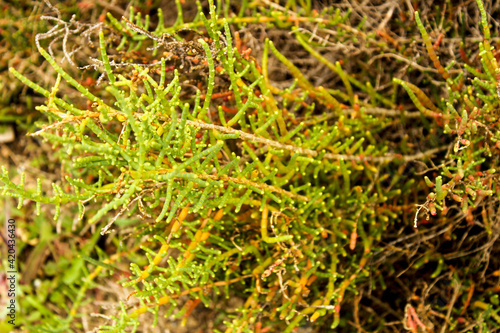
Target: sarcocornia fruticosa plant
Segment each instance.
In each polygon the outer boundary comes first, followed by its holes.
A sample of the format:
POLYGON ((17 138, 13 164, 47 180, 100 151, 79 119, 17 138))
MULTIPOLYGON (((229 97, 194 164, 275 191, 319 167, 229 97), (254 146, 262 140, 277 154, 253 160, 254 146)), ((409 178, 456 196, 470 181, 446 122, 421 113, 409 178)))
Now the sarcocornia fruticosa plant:
MULTIPOLYGON (((53 205, 58 229, 79 230, 89 238, 72 267, 75 278, 65 276, 72 296, 59 295, 57 301, 66 305, 64 315, 42 311, 40 329, 78 332, 82 308, 104 282, 111 280, 119 291, 114 308, 104 310, 98 324, 102 331, 123 332, 159 325, 166 317, 182 318, 184 324, 197 308, 219 309, 211 327, 214 332, 292 332, 308 322, 318 331, 359 328, 360 285, 387 290, 376 258, 386 246, 385 233, 399 225, 411 213, 416 224, 422 212, 447 215, 456 206, 471 225, 479 218, 490 236, 494 231, 493 207, 498 206, 498 158, 500 135, 498 128, 499 69, 484 10, 480 2, 484 40, 480 43, 482 70, 465 65, 474 78, 469 80, 462 73, 453 77, 441 64, 417 12, 414 16, 433 64, 446 81, 446 100, 437 105, 416 85, 394 77, 393 97, 375 89, 369 79, 345 72, 340 61, 332 63, 313 39, 328 30, 338 43, 363 41, 368 46, 377 36, 349 26, 349 14, 327 7, 322 13, 311 9, 311 1, 289 1, 285 7, 266 1, 242 1, 236 14, 220 1, 209 0, 207 16, 198 1, 196 17, 185 23, 181 1, 176 1, 179 16, 173 26, 165 27, 161 9, 155 30, 150 28, 150 17, 135 12, 132 6, 127 18, 118 19, 109 13, 101 24, 85 24, 49 16, 54 28, 36 36, 37 49, 57 73, 56 84, 48 90, 11 68, 12 74, 47 100, 37 108, 47 118, 32 135, 48 141, 58 154, 63 178, 53 183, 50 192, 38 178, 36 188, 25 188, 25 174, 16 182, 4 167, 0 175, 2 195, 18 198, 20 208, 27 198, 35 203, 39 215, 43 204, 53 205), (246 24, 265 24, 289 31, 287 35, 313 59, 335 73, 341 88, 334 89, 317 84, 270 39, 263 37, 258 52, 249 48, 239 34, 246 24), (407 138, 390 143, 390 133, 410 118, 453 138, 423 152, 408 145, 407 138), (405 174, 406 164, 427 160, 440 154, 437 177, 405 174), (419 112, 397 109, 396 90, 403 86, 419 112), (66 64, 94 74, 96 87, 83 86, 81 78, 67 73, 66 64), (274 61, 290 79, 287 85, 275 86, 268 66, 274 61), (322 31, 304 29, 313 25, 322 31)), ((407 316, 398 322, 412 332, 434 327, 408 303, 398 305, 407 316)), ((372 331, 382 330, 385 321, 372 314, 362 323, 372 331)), ((419 256, 420 260, 438 260, 435 277, 441 274, 446 257, 419 256)), ((490 311, 489 305, 479 301, 472 308, 490 311)), ((393 275, 397 265, 387 263, 387 275, 393 275)), ((384 251, 408 252, 390 244, 384 251)), ((437 318, 451 327, 449 314, 437 318)))

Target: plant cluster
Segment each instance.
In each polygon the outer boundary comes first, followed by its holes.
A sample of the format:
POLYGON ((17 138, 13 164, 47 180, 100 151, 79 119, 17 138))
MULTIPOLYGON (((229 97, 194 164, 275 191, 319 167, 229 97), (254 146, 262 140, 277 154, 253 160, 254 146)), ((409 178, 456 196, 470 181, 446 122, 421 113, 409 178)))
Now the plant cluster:
MULTIPOLYGON (((398 325, 410 331, 431 330, 437 325, 454 330, 461 325, 494 328, 500 324, 494 297, 486 301, 496 286, 483 283, 489 290, 478 296, 465 274, 498 275, 498 262, 454 273, 451 261, 467 256, 460 244, 468 244, 468 232, 476 234, 471 246, 487 238, 483 251, 491 254, 498 236, 498 156, 500 133, 498 126, 499 70, 496 50, 490 44, 490 30, 482 3, 478 1, 485 39, 479 43, 481 70, 463 53, 465 71, 452 75, 453 63, 443 68, 417 11, 414 17, 432 63, 446 82, 446 98, 436 99, 401 75, 388 78, 389 93, 370 77, 373 69, 367 68, 360 74, 347 71, 342 61, 334 61, 320 50, 328 44, 358 45, 403 57, 411 53, 385 32, 366 32, 362 22, 354 29, 349 13, 328 7, 318 12, 309 1, 288 1, 285 7, 268 1, 243 1, 238 8, 210 0, 206 9, 197 1, 196 14, 185 23, 182 1, 176 1, 179 16, 173 25, 166 28, 162 10, 158 10, 156 28, 151 29, 151 17, 131 8, 127 18, 116 19, 110 12, 100 24, 85 24, 55 16, 48 18, 55 26, 36 37, 37 49, 58 75, 50 91, 12 68, 10 73, 47 100, 36 109, 47 118, 32 135, 51 143, 61 166, 61 179, 53 182, 48 190, 40 178, 35 188, 25 188, 26 174, 13 175, 4 167, 0 174, 2 195, 19 199, 18 211, 31 200, 40 215, 43 203, 53 206, 56 234, 77 232, 86 242, 74 246, 71 268, 60 280, 70 286, 51 296, 27 297, 29 305, 38 309, 39 317, 31 318, 32 330, 74 331, 93 329, 83 309, 92 307, 87 298, 99 298, 107 283, 118 283, 109 309, 96 309, 101 315, 100 331, 142 331, 144 326, 162 326, 170 315, 187 323, 192 312, 221 307, 212 322, 212 330, 231 332, 292 331, 308 322, 318 330, 355 327, 372 331, 388 329, 389 322, 370 308, 387 289, 387 281, 404 270, 394 257, 408 256, 413 271, 435 283, 453 282, 450 311, 436 306, 430 316, 425 301, 432 288, 425 286, 421 295, 408 300, 396 300, 398 325), (319 81, 278 41, 263 36, 259 45, 246 26, 263 24, 289 34, 311 61, 331 70, 338 87, 319 81), (435 140, 431 148, 420 151, 406 135, 392 135, 409 122, 426 129, 435 140), (464 219, 470 227, 452 253, 431 243, 440 234, 456 237, 451 225, 464 219), (57 53, 68 64, 92 73, 97 88, 86 87, 57 60, 57 53), (423 237, 428 248, 414 255, 402 241, 423 237), (437 215, 440 210, 441 216, 438 226, 426 229, 421 215, 437 215), (423 233, 401 236, 401 221, 416 227, 423 233), (425 161, 437 164, 418 175, 410 166, 425 161), (418 111, 402 105, 399 86, 405 90, 418 111), (56 314, 41 305, 48 300, 63 309, 56 314), (367 303, 361 303, 363 293, 369 294, 367 303), (437 263, 430 272, 428 261, 437 263), (451 309, 460 302, 460 312, 451 309)), ((56 236, 47 230, 41 239, 45 244, 56 236)))
MULTIPOLYGON (((497 81, 500 77, 500 70, 496 59, 493 54, 495 50, 490 43, 490 32, 482 3, 478 2, 481 13, 481 21, 484 33, 484 41, 479 43, 482 70, 480 71, 465 63, 464 67, 475 76, 466 84, 463 71, 453 79, 450 75, 448 69, 442 66, 435 52, 430 39, 421 21, 417 11, 415 20, 421 32, 432 62, 447 84, 447 98, 441 101, 447 108, 438 108, 418 87, 395 78, 395 81, 403 86, 417 107, 422 113, 434 118, 437 124, 444 127, 444 134, 457 136, 452 150, 449 154, 449 160, 441 166, 441 175, 437 177, 434 182, 425 176, 426 185, 436 190, 428 195, 428 200, 424 207, 433 215, 437 215, 437 209, 446 213, 448 209, 446 199, 458 202, 469 223, 474 223, 474 212, 485 198, 497 192, 496 184, 498 161, 498 157, 494 155, 496 149, 500 149, 500 132, 496 125, 498 118, 498 100, 500 96, 500 85, 497 81), (443 184, 443 177, 450 180, 443 184)), ((487 231, 491 233, 488 218, 483 222, 487 231)))

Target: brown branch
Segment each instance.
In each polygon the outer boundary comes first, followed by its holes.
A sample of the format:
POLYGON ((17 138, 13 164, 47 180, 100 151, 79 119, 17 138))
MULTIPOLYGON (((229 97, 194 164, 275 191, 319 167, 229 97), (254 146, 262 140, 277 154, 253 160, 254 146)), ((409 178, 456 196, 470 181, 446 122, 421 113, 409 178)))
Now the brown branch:
MULTIPOLYGON (((286 144, 261 137, 238 130, 218 125, 203 123, 203 122, 187 120, 187 124, 196 127, 204 129, 217 131, 230 134, 238 134, 241 139, 260 143, 280 149, 282 149, 314 157, 320 154, 318 151, 313 150, 286 144)), ((341 160, 339 159, 354 161, 369 161, 383 163, 390 162, 397 159, 405 162, 427 158, 441 151, 449 149, 447 145, 424 152, 411 155, 405 155, 389 153, 384 156, 375 157, 371 156, 337 154, 329 153, 322 156, 326 159, 341 160)))

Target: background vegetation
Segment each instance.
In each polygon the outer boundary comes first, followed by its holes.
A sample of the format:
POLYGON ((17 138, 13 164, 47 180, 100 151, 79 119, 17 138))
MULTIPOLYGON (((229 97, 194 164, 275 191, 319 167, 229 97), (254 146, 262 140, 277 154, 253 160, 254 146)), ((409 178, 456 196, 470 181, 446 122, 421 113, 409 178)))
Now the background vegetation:
MULTIPOLYGON (((96 331, 185 332, 322 332, 334 330, 345 332, 494 332, 499 330, 499 212, 498 159, 500 147, 498 43, 497 4, 455 1, 438 6, 422 1, 369 2, 290 1, 175 1, 121 2, 39 2, 1 3, 1 124, 4 131, 15 130, 15 140, 1 144, 0 190, 4 198, 0 215, 16 218, 20 278, 17 320, 24 331, 77 332, 96 331)), ((2 254, 2 271, 8 265, 2 254)))

